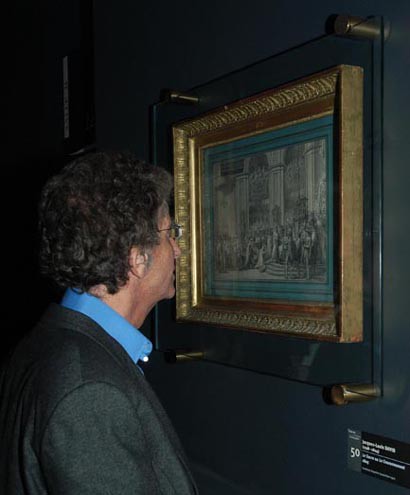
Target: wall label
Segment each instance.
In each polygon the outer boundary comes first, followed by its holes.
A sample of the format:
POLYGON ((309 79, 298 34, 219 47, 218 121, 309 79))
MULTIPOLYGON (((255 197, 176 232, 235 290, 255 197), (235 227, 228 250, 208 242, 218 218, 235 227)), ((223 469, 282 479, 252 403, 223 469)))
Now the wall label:
POLYGON ((360 472, 409 488, 410 488, 410 444, 377 435, 350 429, 348 429, 348 468, 360 472))
POLYGON ((69 107, 69 70, 68 57, 64 55, 63 60, 63 119, 64 139, 68 139, 70 136, 70 117, 69 112, 70 114, 69 107))

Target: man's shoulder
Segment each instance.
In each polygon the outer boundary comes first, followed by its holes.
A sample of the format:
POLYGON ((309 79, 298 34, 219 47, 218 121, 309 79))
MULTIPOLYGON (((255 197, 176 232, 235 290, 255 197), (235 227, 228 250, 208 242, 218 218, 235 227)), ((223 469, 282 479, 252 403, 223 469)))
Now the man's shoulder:
POLYGON ((31 391, 52 402, 58 399, 86 382, 104 382, 111 383, 116 386, 127 387, 131 378, 134 385, 138 375, 129 373, 130 363, 122 349, 103 329, 86 317, 68 311, 62 311, 58 308, 54 308, 51 315, 45 315, 36 326, 19 344, 10 358, 8 365, 9 376, 14 375, 14 379, 25 384, 31 391))

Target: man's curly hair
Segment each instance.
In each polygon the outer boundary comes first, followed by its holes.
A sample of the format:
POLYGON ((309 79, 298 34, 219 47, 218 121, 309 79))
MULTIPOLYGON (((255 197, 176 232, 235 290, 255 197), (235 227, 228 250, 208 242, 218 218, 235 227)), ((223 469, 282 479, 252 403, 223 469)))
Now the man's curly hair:
POLYGON ((128 281, 130 250, 135 246, 145 253, 159 243, 158 222, 164 205, 168 202, 172 188, 172 177, 164 169, 139 161, 132 154, 122 153, 97 152, 85 155, 64 167, 62 171, 48 181, 43 189, 39 205, 40 249, 40 264, 41 272, 51 278, 61 287, 71 287, 83 292, 98 284, 104 284, 111 295, 115 293, 128 281))

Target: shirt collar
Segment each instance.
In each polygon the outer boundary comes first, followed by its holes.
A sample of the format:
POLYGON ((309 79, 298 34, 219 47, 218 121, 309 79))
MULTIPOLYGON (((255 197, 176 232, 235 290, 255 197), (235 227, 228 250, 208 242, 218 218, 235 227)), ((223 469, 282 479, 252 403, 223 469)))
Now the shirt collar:
POLYGON ((122 346, 134 362, 143 361, 148 361, 148 357, 152 350, 152 343, 137 329, 133 326, 124 318, 100 299, 85 292, 79 293, 72 289, 67 289, 61 303, 62 306, 79 312, 89 317, 97 323, 113 338, 122 346))

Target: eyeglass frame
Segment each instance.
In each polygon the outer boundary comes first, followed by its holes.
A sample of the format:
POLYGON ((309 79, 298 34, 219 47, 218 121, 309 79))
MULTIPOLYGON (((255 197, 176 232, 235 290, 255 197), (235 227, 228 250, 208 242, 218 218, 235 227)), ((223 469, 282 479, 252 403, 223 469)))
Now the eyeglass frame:
POLYGON ((183 230, 181 225, 176 223, 177 222, 172 221, 170 226, 169 228, 161 229, 157 229, 158 232, 166 231, 170 231, 169 237, 176 241, 180 239, 181 238, 183 234, 183 230))

